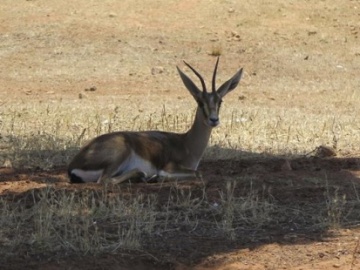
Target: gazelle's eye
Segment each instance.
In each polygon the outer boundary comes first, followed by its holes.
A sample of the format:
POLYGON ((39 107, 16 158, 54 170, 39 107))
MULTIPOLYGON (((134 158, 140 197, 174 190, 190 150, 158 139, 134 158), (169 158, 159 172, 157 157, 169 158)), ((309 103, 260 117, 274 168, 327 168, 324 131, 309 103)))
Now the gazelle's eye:
POLYGON ((208 117, 210 113, 209 108, 208 106, 205 106, 201 107, 206 118, 207 117, 208 117))
POLYGON ((199 101, 197 102, 199 107, 202 108, 204 107, 204 103, 203 103, 199 101))

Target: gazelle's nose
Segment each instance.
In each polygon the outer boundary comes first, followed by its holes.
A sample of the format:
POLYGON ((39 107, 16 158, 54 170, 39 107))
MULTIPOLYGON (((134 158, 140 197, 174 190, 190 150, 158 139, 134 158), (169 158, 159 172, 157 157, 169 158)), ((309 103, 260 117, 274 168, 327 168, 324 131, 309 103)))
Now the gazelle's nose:
POLYGON ((209 124, 214 127, 218 125, 219 123, 219 118, 217 117, 210 117, 209 120, 209 124))

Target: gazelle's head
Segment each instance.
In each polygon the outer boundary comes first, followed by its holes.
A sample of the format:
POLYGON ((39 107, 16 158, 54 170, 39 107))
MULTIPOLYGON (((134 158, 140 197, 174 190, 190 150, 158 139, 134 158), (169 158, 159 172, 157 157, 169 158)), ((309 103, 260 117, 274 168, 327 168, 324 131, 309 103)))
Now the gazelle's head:
POLYGON ((215 67, 212 80, 212 91, 208 92, 203 78, 194 68, 184 61, 184 62, 195 74, 200 80, 202 87, 202 91, 196 86, 190 78, 186 75, 177 67, 179 73, 182 80, 184 84, 196 101, 203 114, 204 118, 205 124, 211 127, 216 127, 219 123, 219 110, 222 102, 222 98, 236 87, 240 81, 242 74, 243 69, 242 68, 230 79, 224 83, 216 90, 216 76, 219 59, 218 57, 215 67))

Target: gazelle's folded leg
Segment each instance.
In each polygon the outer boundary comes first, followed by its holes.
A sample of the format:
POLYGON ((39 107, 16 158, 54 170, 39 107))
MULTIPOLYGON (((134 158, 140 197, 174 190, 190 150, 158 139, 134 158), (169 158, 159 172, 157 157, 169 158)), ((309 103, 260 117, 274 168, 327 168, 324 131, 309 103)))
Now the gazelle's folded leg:
POLYGON ((202 176, 201 173, 197 171, 181 167, 176 166, 169 170, 163 170, 159 172, 158 176, 161 178, 169 180, 175 179, 173 180, 185 180, 189 179, 200 178, 201 180, 202 176))
POLYGON ((110 178, 109 181, 110 184, 116 185, 121 183, 130 179, 137 178, 146 178, 146 174, 143 172, 137 169, 133 169, 119 176, 110 178))

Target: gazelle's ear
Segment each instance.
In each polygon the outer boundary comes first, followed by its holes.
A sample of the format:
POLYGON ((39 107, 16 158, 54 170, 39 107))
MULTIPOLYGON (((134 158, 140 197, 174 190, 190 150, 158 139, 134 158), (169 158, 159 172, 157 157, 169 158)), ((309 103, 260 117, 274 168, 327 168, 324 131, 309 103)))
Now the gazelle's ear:
POLYGON ((187 75, 185 75, 177 66, 177 69, 181 78, 183 82, 186 87, 196 100, 200 97, 202 92, 199 89, 187 75))
POLYGON ((221 98, 231 91, 236 88, 240 81, 243 73, 243 69, 241 68, 233 77, 220 86, 218 90, 217 91, 218 94, 221 98))

